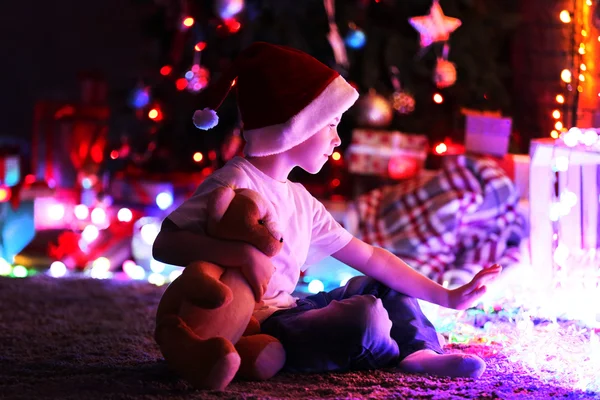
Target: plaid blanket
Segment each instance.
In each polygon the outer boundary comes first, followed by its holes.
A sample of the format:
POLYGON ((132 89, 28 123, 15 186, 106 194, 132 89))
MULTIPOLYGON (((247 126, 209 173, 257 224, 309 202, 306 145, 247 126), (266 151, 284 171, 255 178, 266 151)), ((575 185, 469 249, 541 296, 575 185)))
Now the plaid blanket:
POLYGON ((497 262, 505 267, 518 261, 520 240, 524 235, 525 219, 516 209, 519 195, 512 181, 498 165, 491 159, 460 156, 455 158, 448 158, 440 171, 433 176, 420 178, 406 183, 376 189, 358 198, 356 205, 360 219, 360 237, 368 243, 388 249, 416 269, 439 283, 447 282, 464 283, 483 267, 497 262))

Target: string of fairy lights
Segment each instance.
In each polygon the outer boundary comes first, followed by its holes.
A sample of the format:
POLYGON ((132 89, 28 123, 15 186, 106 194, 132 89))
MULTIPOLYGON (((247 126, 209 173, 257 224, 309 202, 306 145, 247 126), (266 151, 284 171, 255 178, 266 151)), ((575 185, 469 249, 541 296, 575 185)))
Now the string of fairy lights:
POLYGON ((562 69, 560 77, 565 86, 565 92, 555 95, 556 103, 563 106, 563 113, 558 108, 553 110, 554 126, 550 136, 557 140, 554 147, 551 167, 552 197, 550 212, 550 219, 552 227, 552 269, 555 287, 563 285, 575 264, 582 264, 583 258, 590 258, 590 265, 596 262, 596 245, 589 249, 589 244, 580 243, 582 248, 570 248, 565 241, 565 235, 574 227, 568 227, 569 222, 564 220, 571 212, 574 207, 586 208, 591 206, 585 202, 598 201, 587 197, 580 189, 571 190, 583 184, 583 170, 575 158, 573 150, 600 152, 599 129, 592 127, 594 123, 594 114, 600 95, 596 86, 595 65, 597 42, 600 42, 600 35, 593 35, 592 16, 593 0, 574 1, 572 10, 562 10, 559 14, 560 21, 565 24, 570 24, 571 38, 571 67, 562 69), (579 176, 580 182, 569 182, 569 177, 575 178, 579 176), (558 151, 556 146, 568 149, 567 153, 558 151), (573 175, 572 168, 578 168, 573 175))
POLYGON ((592 97, 595 103, 600 94, 588 93, 595 89, 594 65, 596 42, 600 42, 600 35, 592 36, 592 8, 595 3, 591 0, 575 0, 571 10, 564 9, 559 14, 558 19, 570 29, 571 46, 570 57, 566 59, 572 63, 560 71, 560 77, 565 89, 563 93, 556 94, 555 99, 557 107, 550 113, 555 123, 549 135, 556 140, 564 133, 568 131, 567 125, 572 127, 577 126, 579 121, 582 96, 592 97))

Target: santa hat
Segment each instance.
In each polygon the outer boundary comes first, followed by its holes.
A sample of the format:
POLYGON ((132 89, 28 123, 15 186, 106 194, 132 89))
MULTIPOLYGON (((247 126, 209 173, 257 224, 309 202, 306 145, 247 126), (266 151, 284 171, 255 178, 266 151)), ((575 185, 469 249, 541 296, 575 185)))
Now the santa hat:
POLYGON ((250 156, 264 156, 281 153, 305 141, 335 118, 350 108, 358 98, 358 92, 338 73, 307 54, 293 48, 261 42, 256 42, 242 52, 227 71, 201 93, 200 104, 203 109, 194 112, 194 124, 200 129, 209 130, 218 124, 218 116, 215 112, 227 96, 231 88, 235 86, 237 93, 237 101, 243 124, 243 134, 246 141, 244 153, 250 156))

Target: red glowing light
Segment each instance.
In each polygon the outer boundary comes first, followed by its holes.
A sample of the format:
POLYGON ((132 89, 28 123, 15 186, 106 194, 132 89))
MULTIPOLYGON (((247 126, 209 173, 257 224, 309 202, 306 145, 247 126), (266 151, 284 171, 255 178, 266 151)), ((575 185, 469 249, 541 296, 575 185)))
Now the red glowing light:
POLYGON ((188 83, 187 79, 183 78, 178 78, 175 83, 177 90, 179 90, 181 91, 187 88, 188 83))
POLYGON ((160 72, 160 74, 164 76, 168 76, 172 71, 172 67, 168 65, 164 65, 166 66, 161 67, 160 72))

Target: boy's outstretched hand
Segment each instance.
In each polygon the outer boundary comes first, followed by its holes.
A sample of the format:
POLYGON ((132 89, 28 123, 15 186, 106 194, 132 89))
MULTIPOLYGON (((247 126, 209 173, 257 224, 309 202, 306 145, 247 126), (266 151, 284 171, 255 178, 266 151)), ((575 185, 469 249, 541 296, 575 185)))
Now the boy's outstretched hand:
POLYGON ((495 264, 483 269, 477 273, 469 283, 455 289, 449 291, 448 298, 448 303, 447 307, 462 310, 470 307, 474 301, 478 299, 486 293, 486 288, 485 284, 492 281, 500 274, 502 268, 499 264, 495 264))

